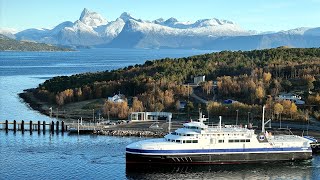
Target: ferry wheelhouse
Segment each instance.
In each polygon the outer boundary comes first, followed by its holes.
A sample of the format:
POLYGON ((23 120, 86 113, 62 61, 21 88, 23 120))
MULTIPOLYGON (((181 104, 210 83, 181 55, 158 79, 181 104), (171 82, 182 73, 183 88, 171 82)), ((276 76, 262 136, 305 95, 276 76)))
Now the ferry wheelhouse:
POLYGON ((203 124, 207 119, 200 116, 199 120, 183 124, 183 127, 178 129, 173 132, 168 134, 163 138, 146 140, 133 143, 126 147, 126 163, 149 163, 172 164, 229 164, 252 163, 260 163, 276 161, 285 161, 306 160, 312 158, 312 150, 309 144, 315 140, 309 137, 303 137, 295 135, 273 135, 265 131, 264 125, 264 114, 263 112, 262 129, 260 133, 255 133, 255 130, 244 127, 231 125, 221 125, 221 118, 218 126, 210 126, 203 124))

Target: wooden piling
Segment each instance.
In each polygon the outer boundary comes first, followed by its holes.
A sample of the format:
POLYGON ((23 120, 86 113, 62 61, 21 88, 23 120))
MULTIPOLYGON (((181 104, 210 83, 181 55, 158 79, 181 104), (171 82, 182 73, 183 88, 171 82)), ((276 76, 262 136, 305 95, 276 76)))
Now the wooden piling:
POLYGON ((29 126, 30 124, 30 128, 29 131, 30 129, 30 134, 32 134, 33 127, 32 126, 32 121, 30 119, 30 123, 29 126))
POLYGON ((50 130, 53 135, 54 131, 54 122, 52 121, 51 125, 51 129, 50 130))
POLYGON ((59 130, 59 121, 57 121, 56 124, 56 131, 58 134, 59 130))
POLYGON ((38 134, 40 134, 40 130, 41 128, 40 127, 41 125, 39 120, 37 126, 38 134))
POLYGON ((43 134, 45 134, 46 128, 46 123, 47 122, 43 121, 43 134))
POLYGON ((63 134, 65 130, 65 128, 64 121, 62 121, 61 124, 61 130, 63 134))
POLYGON ((15 134, 16 132, 16 120, 14 120, 13 123, 13 128, 15 134))
POLYGON ((5 123, 5 130, 7 134, 8 132, 8 128, 9 130, 8 125, 8 120, 6 120, 5 123))
POLYGON ((21 130, 23 134, 24 132, 24 120, 22 120, 21 123, 21 130))

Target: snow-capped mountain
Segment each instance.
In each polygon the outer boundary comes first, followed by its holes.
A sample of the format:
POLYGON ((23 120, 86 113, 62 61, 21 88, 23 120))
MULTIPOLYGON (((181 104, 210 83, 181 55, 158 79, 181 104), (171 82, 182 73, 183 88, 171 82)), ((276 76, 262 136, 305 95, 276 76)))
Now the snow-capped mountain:
POLYGON ((105 25, 109 22, 99 14, 95 12, 91 12, 87 9, 85 8, 82 12, 80 17, 79 20, 86 25, 92 27, 97 27, 103 25, 105 25))
POLYGON ((213 18, 211 19, 202 19, 192 22, 189 21, 185 22, 180 21, 173 17, 166 20, 161 18, 152 21, 135 18, 126 12, 122 13, 119 18, 113 21, 109 21, 101 15, 95 12, 92 12, 85 8, 82 12, 78 20, 74 22, 67 21, 62 23, 51 29, 29 29, 19 32, 13 35, 19 40, 28 40, 53 44, 77 46, 120 47, 118 48, 190 48, 209 49, 213 48, 218 49, 243 49, 243 47, 253 48, 269 48, 280 44, 287 45, 298 45, 301 40, 305 46, 320 46, 320 42, 314 41, 312 36, 320 36, 320 28, 299 28, 286 31, 262 33, 259 34, 255 31, 251 31, 243 29, 238 25, 232 21, 213 18))
MULTIPOLYGON (((152 39, 152 36, 158 37, 166 35, 171 38, 183 36, 208 36, 213 37, 247 35, 251 32, 242 29, 237 25, 230 21, 214 19, 209 19, 199 20, 195 22, 180 22, 174 18, 170 18, 167 20, 160 19, 150 22, 151 21, 146 21, 132 17, 129 13, 125 12, 120 15, 121 16, 114 21, 108 22, 106 19, 96 12, 92 12, 85 8, 82 12, 79 19, 74 22, 67 21, 62 23, 51 29, 27 29, 16 34, 16 38, 20 40, 22 39, 55 44, 70 45, 92 45, 107 44, 120 35, 123 31, 122 35, 125 34, 137 32, 150 40, 152 39)), ((161 46, 157 40, 153 40, 154 43, 161 46)), ((133 37, 132 38, 137 39, 137 37, 133 37)))
POLYGON ((10 28, 0 28, 0 34, 4 35, 10 38, 13 38, 14 40, 15 36, 14 34, 18 32, 16 29, 10 28))

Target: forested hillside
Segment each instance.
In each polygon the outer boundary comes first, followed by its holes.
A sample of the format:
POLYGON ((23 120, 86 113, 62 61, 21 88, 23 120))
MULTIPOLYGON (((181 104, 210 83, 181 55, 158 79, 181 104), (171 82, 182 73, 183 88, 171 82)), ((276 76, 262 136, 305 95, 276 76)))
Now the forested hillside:
MULTIPOLYGON (((319 93, 320 49, 316 48, 305 49, 281 47, 276 49, 257 50, 251 51, 235 51, 237 52, 225 51, 189 57, 173 59, 169 58, 145 62, 143 65, 135 65, 116 70, 94 73, 76 74, 78 75, 55 77, 45 82, 38 87, 36 94, 38 98, 57 104, 61 106, 67 103, 96 98, 104 98, 111 96, 119 91, 128 97, 135 97, 134 102, 140 104, 140 108, 151 111, 158 111, 167 110, 174 111, 179 101, 187 101, 188 94, 192 93, 192 89, 184 84, 192 81, 194 76, 205 75, 207 81, 202 84, 203 92, 209 96, 213 93, 212 82, 217 81, 216 93, 217 103, 206 106, 215 109, 221 108, 219 103, 225 99, 231 98, 241 102, 241 105, 250 106, 254 104, 259 105, 267 103, 272 108, 278 103, 283 107, 281 113, 286 113, 291 116, 298 111, 289 108, 295 109, 294 103, 282 102, 275 102, 275 97, 281 92, 299 92, 306 99, 308 103, 319 105, 320 101, 319 93)), ((193 106, 190 101, 190 108, 193 106)))
POLYGON ((12 39, 0 34, 0 51, 72 51, 72 49, 64 48, 46 44, 42 43, 29 42, 25 41, 20 41, 12 39))

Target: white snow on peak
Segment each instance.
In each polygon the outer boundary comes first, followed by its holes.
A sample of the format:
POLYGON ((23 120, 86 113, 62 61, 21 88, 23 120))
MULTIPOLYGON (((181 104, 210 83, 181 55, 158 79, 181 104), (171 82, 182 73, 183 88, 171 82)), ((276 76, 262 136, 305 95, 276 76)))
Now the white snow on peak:
POLYGON ((99 14, 95 12, 90 12, 88 9, 84 8, 84 10, 83 10, 79 19, 80 21, 89 26, 93 27, 97 27, 103 25, 105 25, 109 22, 106 19, 99 14))
POLYGON ((121 18, 117 18, 116 20, 109 23, 106 27, 104 32, 105 36, 112 38, 116 37, 122 30, 125 24, 125 21, 121 18))
POLYGON ((93 27, 90 26, 84 23, 80 20, 78 20, 72 25, 74 26, 69 27, 65 27, 64 29, 75 32, 86 32, 94 34, 98 34, 94 31, 93 27))
POLYGON ((4 35, 10 38, 15 38, 14 34, 18 32, 16 29, 12 28, 0 28, 0 34, 4 35))
POLYGON ((130 13, 125 12, 121 14, 119 18, 121 19, 125 22, 127 22, 129 20, 134 20, 139 22, 143 22, 143 20, 134 18, 135 17, 132 17, 130 13))
MULTIPOLYGON (((172 27, 154 23, 152 22, 140 22, 130 19, 126 24, 124 29, 127 31, 137 32, 137 31, 148 34, 149 33, 154 33, 172 35, 181 35, 198 36, 196 35, 205 36, 231 36, 244 35, 248 35, 251 33, 248 31, 244 30, 240 27, 234 24, 226 23, 221 25, 211 26, 195 26, 194 24, 190 24, 186 23, 187 24, 178 23, 180 24, 175 24, 175 26, 172 25, 172 27), (184 26, 184 28, 179 28, 176 26, 180 26, 178 27, 184 26)), ((171 21, 174 22, 175 20, 171 21)))
POLYGON ((286 31, 282 31, 278 32, 281 33, 293 35, 304 35, 304 33, 308 30, 312 28, 303 27, 299 27, 300 28, 291 29, 286 31))
POLYGON ((163 23, 164 21, 164 19, 163 18, 159 18, 153 21, 152 22, 152 23, 159 24, 163 23))
POLYGON ((133 17, 127 12, 122 13, 121 16, 114 21, 109 22, 99 14, 95 12, 92 12, 85 8, 82 12, 80 18, 73 23, 68 21, 62 23, 51 29, 28 29, 18 33, 15 35, 17 39, 25 39, 56 44, 79 45, 92 45, 107 44, 120 35, 124 33, 122 37, 128 38, 128 37, 137 38, 135 33, 129 33, 132 32, 139 32, 138 35, 141 33, 148 37, 144 41, 150 41, 151 45, 158 36, 169 37, 171 42, 182 38, 191 36, 200 37, 209 37, 232 36, 251 35, 253 32, 244 30, 236 24, 230 21, 213 18, 211 19, 203 19, 193 22, 188 21, 186 22, 179 21, 173 17, 166 20, 160 18, 153 21, 144 21, 133 17))
POLYGON ((121 19, 126 22, 127 21, 130 19, 134 19, 129 13, 125 12, 123 12, 120 16, 121 19))

